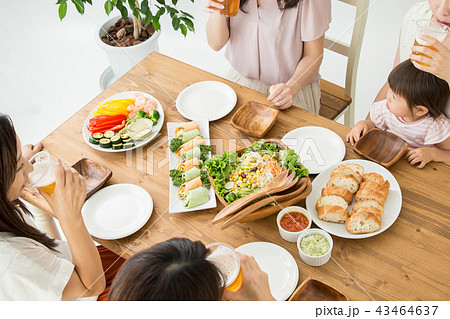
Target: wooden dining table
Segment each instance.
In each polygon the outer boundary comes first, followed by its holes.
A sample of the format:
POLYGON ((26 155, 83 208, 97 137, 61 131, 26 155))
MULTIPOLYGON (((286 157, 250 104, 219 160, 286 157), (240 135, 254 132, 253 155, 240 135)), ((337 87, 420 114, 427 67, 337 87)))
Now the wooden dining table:
MULTIPOLYGON (((239 107, 247 101, 254 101, 267 104, 266 96, 230 81, 158 53, 153 52, 142 61, 76 113, 43 140, 45 148, 53 157, 71 165, 83 157, 97 161, 112 170, 113 174, 107 185, 122 183, 134 184, 142 187, 151 195, 154 205, 153 212, 147 223, 135 233, 125 238, 114 240, 93 239, 126 258, 145 248, 174 237, 185 237, 205 243, 224 242, 236 247, 252 242, 271 242, 285 248, 296 260, 299 271, 299 284, 311 276, 339 290, 351 300, 449 300, 450 296, 450 206, 449 192, 450 186, 450 168, 442 163, 429 163, 423 170, 412 166, 403 158, 389 168, 401 187, 403 201, 400 215, 393 225, 378 235, 363 239, 346 239, 333 236, 332 260, 320 267, 309 266, 301 261, 296 244, 285 241, 280 237, 276 223, 276 214, 254 222, 238 223, 224 230, 210 222, 223 207, 218 200, 216 208, 177 214, 169 214, 169 172, 167 127, 165 123, 158 137, 146 146, 132 151, 116 153, 101 152, 90 147, 84 140, 82 134, 83 125, 89 113, 103 100, 115 94, 126 91, 140 91, 153 95, 164 108, 165 122, 187 122, 176 109, 176 98, 181 91, 190 85, 202 81, 220 81, 232 87, 237 95, 237 104, 230 114, 220 119, 209 123, 213 155, 248 145, 256 140, 233 128, 230 124, 230 119, 239 107)), ((267 134, 266 138, 281 138, 293 129, 306 126, 320 126, 334 131, 344 140, 350 128, 320 116, 295 107, 280 112, 276 123, 267 134)), ((24 190, 22 198, 32 204, 47 211, 51 209, 33 188, 24 190)), ((347 142, 345 159, 359 158, 347 142)), ((305 206, 304 200, 298 205, 305 206)))

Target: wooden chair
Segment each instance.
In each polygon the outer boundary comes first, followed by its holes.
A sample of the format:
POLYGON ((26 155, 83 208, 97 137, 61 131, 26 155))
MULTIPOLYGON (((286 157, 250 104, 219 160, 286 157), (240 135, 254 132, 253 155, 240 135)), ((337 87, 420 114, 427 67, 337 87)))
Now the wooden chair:
POLYGON ((336 0, 347 4, 356 7, 356 13, 350 45, 325 35, 325 48, 339 54, 347 57, 347 62, 345 84, 344 88, 321 78, 321 104, 320 115, 335 120, 342 114, 344 115, 344 124, 352 127, 354 123, 355 113, 353 100, 355 96, 355 91, 358 65, 362 42, 366 24, 369 4, 369 0, 336 0))

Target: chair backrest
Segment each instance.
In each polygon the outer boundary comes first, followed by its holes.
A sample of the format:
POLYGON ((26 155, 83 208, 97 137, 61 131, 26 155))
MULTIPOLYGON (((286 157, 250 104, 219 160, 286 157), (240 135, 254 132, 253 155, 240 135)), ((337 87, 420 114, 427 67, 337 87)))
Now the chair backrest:
POLYGON ((354 99, 355 88, 358 65, 362 42, 366 25, 369 5, 369 0, 336 0, 347 4, 356 7, 356 12, 351 41, 349 45, 336 39, 326 36, 324 44, 325 48, 342 55, 348 57, 345 82, 345 94, 354 99))

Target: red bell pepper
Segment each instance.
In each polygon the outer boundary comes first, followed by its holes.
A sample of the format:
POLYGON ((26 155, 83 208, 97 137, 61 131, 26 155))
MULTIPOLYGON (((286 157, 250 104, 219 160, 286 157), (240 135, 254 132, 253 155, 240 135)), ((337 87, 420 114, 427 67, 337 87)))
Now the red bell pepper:
POLYGON ((96 116, 91 119, 90 118, 89 124, 92 125, 97 126, 101 126, 108 122, 114 121, 118 121, 119 122, 127 118, 128 117, 122 114, 118 114, 116 115, 100 115, 96 116))
POLYGON ((108 125, 95 127, 89 126, 87 128, 92 134, 97 133, 103 133, 107 131, 114 131, 116 132, 124 128, 126 124, 126 121, 124 120, 119 124, 108 125))

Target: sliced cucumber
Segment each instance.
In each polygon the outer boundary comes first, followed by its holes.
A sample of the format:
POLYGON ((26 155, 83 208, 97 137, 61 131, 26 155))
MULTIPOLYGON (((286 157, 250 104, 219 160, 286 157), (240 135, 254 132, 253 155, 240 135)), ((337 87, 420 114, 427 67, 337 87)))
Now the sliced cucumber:
POLYGON ((225 189, 230 190, 234 187, 234 182, 230 181, 231 182, 227 182, 224 186, 225 189))
POLYGON ((91 136, 89 138, 89 142, 93 144, 97 145, 99 144, 99 140, 96 139, 91 136))
POLYGON ((112 144, 112 149, 115 150, 119 150, 123 148, 123 144, 121 143, 117 143, 119 144, 112 144))
POLYGON ((135 143, 133 142, 129 142, 125 143, 122 145, 123 149, 129 149, 135 146, 135 143))
POLYGON ((128 133, 121 133, 121 136, 122 140, 129 139, 130 137, 128 133))
POLYGON ((132 142, 131 138, 129 137, 125 139, 123 137, 122 139, 122 143, 127 143, 132 142))
POLYGON ((105 148, 110 148, 111 146, 111 140, 107 138, 104 138, 99 141, 100 147, 105 148))
POLYGON ((112 144, 117 144, 121 143, 122 139, 121 140, 120 134, 117 134, 110 138, 112 144))
POLYGON ((104 133, 104 137, 106 138, 110 138, 109 139, 113 137, 116 133, 113 131, 107 131, 104 133))
POLYGON ((92 138, 97 140, 98 141, 104 137, 103 133, 94 133, 93 135, 92 133, 92 138))

